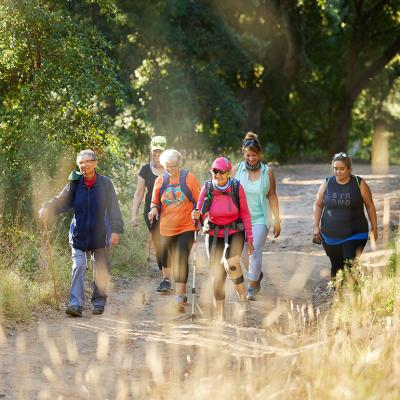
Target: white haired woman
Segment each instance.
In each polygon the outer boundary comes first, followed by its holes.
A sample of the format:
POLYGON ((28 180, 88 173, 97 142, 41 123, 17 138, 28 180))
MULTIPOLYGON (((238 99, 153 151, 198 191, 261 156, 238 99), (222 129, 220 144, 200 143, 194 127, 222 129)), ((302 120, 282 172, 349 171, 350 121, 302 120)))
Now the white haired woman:
POLYGON ((194 232, 196 228, 194 225, 191 214, 196 205, 199 195, 200 189, 198 181, 194 174, 182 168, 182 156, 177 150, 169 149, 163 152, 160 157, 160 162, 163 166, 166 172, 162 176, 157 178, 154 186, 150 211, 148 215, 151 224, 156 219, 160 219, 160 230, 168 256, 168 264, 172 269, 173 276, 175 281, 176 291, 176 309, 180 312, 184 312, 184 306, 187 302, 186 291, 186 285, 188 277, 188 262, 190 253, 194 240, 194 232))
POLYGON ((165 136, 156 136, 151 139, 150 147, 151 155, 150 162, 142 166, 138 173, 138 179, 133 201, 131 215, 131 223, 133 227, 137 227, 138 223, 137 219, 140 206, 146 191, 144 210, 144 219, 150 233, 152 241, 154 245, 156 256, 158 266, 163 278, 156 291, 162 293, 167 293, 171 290, 170 275, 170 268, 167 267, 167 259, 165 250, 160 233, 159 221, 157 219, 151 225, 147 216, 150 211, 151 199, 155 181, 160 176, 164 173, 164 168, 160 162, 160 154, 166 149, 167 142, 165 136))

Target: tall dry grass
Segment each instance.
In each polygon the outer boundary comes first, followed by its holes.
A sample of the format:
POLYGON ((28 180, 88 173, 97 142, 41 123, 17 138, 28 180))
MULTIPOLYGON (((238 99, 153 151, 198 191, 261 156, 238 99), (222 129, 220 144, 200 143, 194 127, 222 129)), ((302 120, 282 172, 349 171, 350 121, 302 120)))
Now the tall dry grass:
MULTIPOLYGON (((161 322, 143 318, 134 303, 140 304, 139 296, 126 302, 133 309, 120 319, 105 319, 103 324, 95 323, 89 328, 84 324, 66 325, 59 338, 45 324, 39 325, 39 337, 43 350, 39 358, 33 359, 27 347, 27 338, 21 336, 13 344, 17 359, 15 370, 24 383, 14 390, 15 398, 31 398, 50 399, 61 398, 88 399, 94 398, 131 399, 210 399, 214 398, 249 399, 400 399, 400 281, 398 273, 385 273, 377 280, 377 274, 365 273, 363 267, 355 265, 352 273, 346 273, 343 282, 335 288, 326 287, 331 304, 322 311, 308 304, 278 303, 276 308, 265 315, 261 326, 252 326, 250 315, 245 316, 241 324, 215 322, 200 318, 190 321, 173 320, 161 322), (39 359, 42 363, 40 383, 34 371, 39 359), (88 335, 95 335, 96 339, 88 352, 88 335)), ((6 345, 7 340, 0 331, 0 344, 6 345)), ((400 246, 397 242, 396 261, 398 267, 400 246)))

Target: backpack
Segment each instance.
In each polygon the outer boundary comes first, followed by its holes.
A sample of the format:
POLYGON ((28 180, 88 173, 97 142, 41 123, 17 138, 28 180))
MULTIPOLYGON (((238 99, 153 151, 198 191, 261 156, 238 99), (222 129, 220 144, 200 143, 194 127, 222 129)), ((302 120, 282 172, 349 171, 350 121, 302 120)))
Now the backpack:
MULTIPOLYGON (((196 203, 188 186, 187 187, 186 179, 189 171, 182 168, 179 180, 179 186, 180 186, 183 193, 193 205, 194 209, 196 207, 196 203)), ((169 185, 169 181, 170 177, 166 172, 162 176, 162 185, 159 194, 159 202, 161 205, 161 199, 162 195, 167 188, 167 187, 172 186, 178 186, 178 184, 169 185)))
MULTIPOLYGON (((209 211, 212 202, 214 191, 214 187, 211 180, 205 181, 205 197, 201 211, 202 215, 209 211)), ((231 196, 234 203, 238 210, 240 212, 239 189, 240 185, 240 181, 236 179, 232 178, 232 189, 229 193, 225 191, 221 193, 231 196)))

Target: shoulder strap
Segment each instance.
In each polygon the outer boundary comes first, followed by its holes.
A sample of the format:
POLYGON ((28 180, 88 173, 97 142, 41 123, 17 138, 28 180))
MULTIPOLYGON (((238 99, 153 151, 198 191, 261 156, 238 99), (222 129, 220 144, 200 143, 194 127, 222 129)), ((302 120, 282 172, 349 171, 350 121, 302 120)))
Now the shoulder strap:
POLYGON ((193 205, 193 207, 196 207, 196 203, 188 186, 187 187, 186 179, 189 171, 185 169, 183 169, 181 170, 180 179, 180 185, 181 189, 184 194, 193 205))
POLYGON ((239 193, 240 181, 234 178, 232 178, 232 199, 238 210, 240 211, 240 206, 239 193))
POLYGON ((212 200, 214 191, 214 186, 213 188, 212 181, 210 180, 206 181, 205 182, 205 189, 206 197, 212 200))
POLYGON ((160 189, 159 196, 159 203, 161 203, 161 199, 162 195, 168 186, 169 182, 169 176, 165 171, 162 176, 162 185, 160 189))
POLYGON ((360 188, 360 186, 361 178, 359 176, 355 176, 356 181, 359 188, 360 188))

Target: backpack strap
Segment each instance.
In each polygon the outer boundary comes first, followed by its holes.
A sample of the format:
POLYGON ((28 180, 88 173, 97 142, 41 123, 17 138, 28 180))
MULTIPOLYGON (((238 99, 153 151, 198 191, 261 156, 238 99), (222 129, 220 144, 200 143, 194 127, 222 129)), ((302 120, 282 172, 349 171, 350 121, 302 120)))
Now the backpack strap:
POLYGON ((169 179, 170 177, 165 171, 162 176, 162 185, 160 189, 159 196, 159 204, 161 204, 161 199, 162 195, 168 186, 169 182, 169 179))
POLYGON ((196 207, 196 203, 190 190, 188 186, 187 185, 186 179, 189 171, 185 169, 183 169, 181 170, 180 179, 180 185, 181 189, 184 194, 192 204, 194 208, 196 207))
POLYGON ((205 197, 202 206, 201 210, 201 214, 204 214, 208 212, 210 208, 212 202, 214 189, 211 179, 207 181, 206 180, 204 184, 205 188, 205 197))
POLYGON ((240 210, 240 204, 239 195, 240 181, 234 178, 232 178, 232 199, 238 210, 239 212, 240 210))

